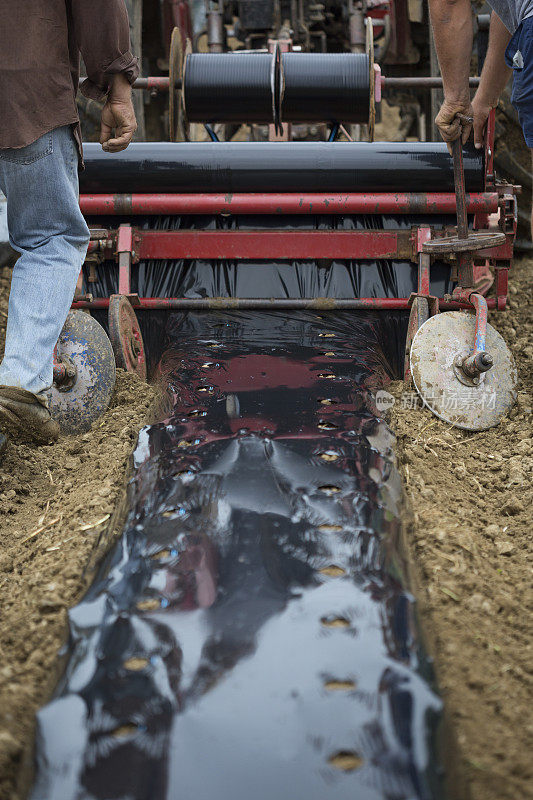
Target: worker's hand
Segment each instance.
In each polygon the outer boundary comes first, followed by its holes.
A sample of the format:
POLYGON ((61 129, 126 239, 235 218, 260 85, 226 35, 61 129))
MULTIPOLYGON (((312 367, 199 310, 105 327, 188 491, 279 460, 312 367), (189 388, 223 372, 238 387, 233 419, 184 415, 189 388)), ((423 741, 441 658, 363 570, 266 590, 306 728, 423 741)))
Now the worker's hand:
POLYGON ((463 144, 468 140, 472 129, 472 124, 462 124, 456 116, 472 117, 473 113, 472 106, 469 98, 464 100, 452 101, 445 99, 437 116, 435 122, 443 139, 447 144, 451 154, 451 143, 461 136, 463 144))
POLYGON ((483 147, 485 140, 485 135, 488 116, 493 106, 481 96, 480 97, 479 90, 475 95, 472 101, 472 105, 474 121, 473 127, 474 129, 474 140, 475 146, 478 150, 483 147))
POLYGON ((125 77, 119 74, 115 76, 107 101, 102 111, 100 142, 104 151, 113 153, 125 150, 131 142, 134 134, 137 129, 137 124, 131 96, 131 86, 125 77))

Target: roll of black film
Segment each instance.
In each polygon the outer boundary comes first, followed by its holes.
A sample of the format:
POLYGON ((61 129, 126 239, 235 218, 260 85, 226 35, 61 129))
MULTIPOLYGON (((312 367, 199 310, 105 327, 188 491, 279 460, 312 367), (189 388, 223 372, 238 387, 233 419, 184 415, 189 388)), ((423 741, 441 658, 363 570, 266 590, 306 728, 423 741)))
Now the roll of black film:
POLYGON ((274 122, 277 105, 275 98, 275 63, 273 54, 226 54, 191 54, 186 60, 184 80, 184 103, 186 116, 189 122, 216 123, 248 123, 269 124, 274 122))
POLYGON ((370 88, 369 59, 368 54, 342 53, 282 53, 282 61, 285 85, 280 119, 284 122, 311 122, 366 123, 369 116, 370 88))

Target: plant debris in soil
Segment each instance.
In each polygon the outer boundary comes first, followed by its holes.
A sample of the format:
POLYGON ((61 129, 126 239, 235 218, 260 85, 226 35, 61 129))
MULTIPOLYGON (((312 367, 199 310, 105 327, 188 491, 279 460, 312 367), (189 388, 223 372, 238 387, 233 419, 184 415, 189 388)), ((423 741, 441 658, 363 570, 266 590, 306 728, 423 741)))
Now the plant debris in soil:
MULTIPOLYGON (((116 387, 110 408, 87 434, 62 438, 52 446, 38 447, 10 442, 0 466, 0 800, 15 800, 17 778, 24 752, 32 742, 35 712, 47 699, 57 680, 60 666, 58 651, 67 638, 66 611, 76 603, 87 586, 93 570, 112 541, 113 533, 120 523, 129 459, 138 434, 154 398, 154 389, 135 376, 118 369, 116 387)), ((3 270, 0 274, 0 345, 2 349, 11 271, 3 270)))
POLYGON ((397 452, 411 511, 411 543, 426 631, 433 646, 440 687, 457 736, 463 762, 462 766, 474 800, 524 800, 532 795, 533 721, 531 715, 531 536, 533 528, 533 449, 532 428, 533 338, 531 260, 515 261, 512 268, 508 310, 490 315, 489 322, 499 330, 513 352, 519 374, 518 403, 500 425, 487 431, 472 433, 452 428, 415 403, 418 395, 401 381, 391 385, 389 391, 397 397, 389 421, 398 438, 397 452))

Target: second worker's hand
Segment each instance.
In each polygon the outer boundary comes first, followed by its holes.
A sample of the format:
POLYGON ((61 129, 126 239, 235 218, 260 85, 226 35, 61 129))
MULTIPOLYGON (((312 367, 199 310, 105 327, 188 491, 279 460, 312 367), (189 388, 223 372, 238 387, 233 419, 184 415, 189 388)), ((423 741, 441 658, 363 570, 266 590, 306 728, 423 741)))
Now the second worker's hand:
POLYGON ((447 144, 449 152, 452 153, 451 143, 461 136, 462 142, 464 145, 469 138, 472 128, 472 124, 465 124, 461 121, 461 117, 473 117, 474 115, 470 98, 466 99, 452 100, 445 99, 437 116, 435 122, 443 139, 447 144))
POLYGON ((134 134, 137 129, 137 124, 131 96, 132 89, 127 79, 123 75, 119 74, 114 77, 107 101, 102 111, 100 143, 105 152, 115 153, 126 149, 131 142, 134 134))
POLYGON ((474 121, 474 143, 476 149, 480 149, 484 146, 486 127, 488 118, 493 106, 492 104, 484 100, 478 90, 472 101, 472 105, 474 121))

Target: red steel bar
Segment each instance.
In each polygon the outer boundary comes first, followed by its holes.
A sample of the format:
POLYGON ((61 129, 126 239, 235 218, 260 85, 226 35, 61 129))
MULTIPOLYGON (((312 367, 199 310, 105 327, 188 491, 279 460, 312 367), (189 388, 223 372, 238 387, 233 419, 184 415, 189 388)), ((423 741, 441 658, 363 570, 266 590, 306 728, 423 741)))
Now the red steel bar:
MULTIPOLYGON (((86 215, 200 214, 386 214, 456 214, 455 193, 443 193, 323 194, 319 193, 225 194, 182 194, 113 194, 82 195, 80 199, 81 210, 86 215)), ((466 200, 468 213, 489 214, 498 210, 498 193, 467 193, 466 200)))
POLYGON ((148 76, 150 77, 139 78, 133 83, 133 88, 140 90, 159 91, 168 92, 170 81, 169 77, 160 77, 148 76))
POLYGON ((490 110, 487 120, 487 124, 485 136, 485 188, 493 188, 495 179, 494 172, 494 151, 496 115, 496 111, 494 108, 490 110))
POLYGON ((458 287, 454 291, 453 296, 456 301, 463 303, 468 303, 469 307, 474 307, 476 314, 476 321, 474 334, 473 353, 485 352, 486 341, 487 319, 487 302, 486 298, 471 289, 458 287))
POLYGON ((117 250, 119 266, 119 294, 129 295, 131 289, 131 269, 133 246, 133 230, 130 225, 120 225, 118 231, 117 246, 117 250))
MULTIPOLYGON (((139 298, 139 304, 135 304, 135 309, 154 310, 225 310, 230 309, 279 310, 301 309, 327 311, 350 310, 409 310, 409 298, 279 298, 233 298, 219 297, 215 298, 139 298)), ((109 307, 109 298, 98 298, 91 301, 74 301, 72 308, 106 309, 109 307)), ((440 310, 452 310, 462 308, 472 308, 471 303, 440 300, 439 305, 440 310)), ((496 307, 496 298, 489 298, 486 305, 491 309, 496 307)))
POLYGON ((476 311, 476 320, 474 338, 474 353, 484 352, 486 347, 487 315, 487 305, 486 298, 475 292, 470 295, 470 300, 476 311))
POLYGON ((430 292, 430 273, 431 259, 430 255, 421 252, 419 255, 418 278, 417 287, 418 294, 429 296, 430 292))
MULTIPOLYGON (((381 79, 382 88, 402 88, 407 87, 425 89, 443 88, 443 82, 441 77, 392 77, 382 76, 381 79)), ((472 87, 478 87, 480 82, 480 77, 469 77, 469 85, 472 87)))
POLYGON ((358 230, 354 231, 272 231, 268 230, 254 231, 211 231, 159 231, 137 231, 139 240, 137 251, 140 260, 163 259, 259 259, 318 259, 322 258, 365 259, 411 258, 413 253, 409 231, 358 230))
POLYGON ((496 277, 496 293, 498 305, 497 306, 499 310, 505 308, 508 289, 508 267, 504 267, 500 268, 496 265, 495 273, 496 277))

